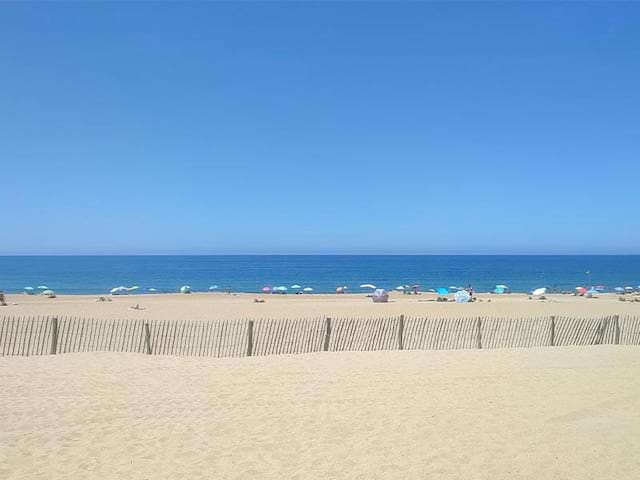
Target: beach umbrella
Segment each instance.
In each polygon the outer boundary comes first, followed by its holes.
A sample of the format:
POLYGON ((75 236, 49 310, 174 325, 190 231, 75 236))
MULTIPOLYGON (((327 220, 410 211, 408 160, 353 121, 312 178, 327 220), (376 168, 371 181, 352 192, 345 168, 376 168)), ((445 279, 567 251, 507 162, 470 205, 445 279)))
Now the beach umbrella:
POLYGON ((215 290, 219 288, 219 286, 217 285, 211 285, 209 288, 209 290, 215 290))
POLYGON ((262 288, 262 292, 266 293, 270 293, 272 290, 273 289, 269 286, 265 286, 262 288))
POLYGON ((185 285, 181 287, 180 288, 180 293, 186 294, 191 293, 191 288, 189 285, 185 285))
POLYGON ((158 291, 154 288, 148 288, 147 290, 150 292, 155 292, 158 291))
POLYGON ((50 288, 44 285, 40 285, 42 286, 38 286, 37 288, 43 290, 47 290, 50 288))
POLYGON ((367 283, 359 286, 361 288, 375 289, 377 288, 376 286, 372 284, 367 283))
POLYGON ((397 289, 394 290, 400 291, 404 291, 405 289, 405 287, 401 285, 395 288, 397 289))
POLYGON ((310 287, 306 287, 302 290, 305 292, 310 292, 314 291, 314 289, 310 287))
POLYGON ((588 290, 584 287, 576 287, 575 289, 578 294, 580 295, 584 295, 587 291, 588 290))
POLYGON ((114 295, 124 294, 127 293, 127 288, 123 286, 118 286, 120 287, 115 287, 110 290, 110 293, 114 295))
POLYGON ((25 287, 24 290, 28 291, 32 291, 35 289, 32 287, 25 287))
POLYGON ((498 294, 502 294, 506 291, 505 290, 504 288, 500 288, 496 287, 494 290, 494 293, 498 294))
POLYGON ((449 288, 448 286, 449 290, 453 291, 457 290, 461 290, 461 288, 454 286, 449 286, 449 288))
POLYGON ((536 296, 540 296, 546 294, 547 290, 547 289, 543 287, 544 288, 538 288, 534 290, 533 289, 532 295, 536 296))
POLYGON ((128 288, 127 287, 127 291, 134 291, 139 289, 141 287, 137 286, 133 286, 128 288))
POLYGON ((496 289, 508 290, 509 287, 508 286, 503 284, 500 284, 495 286, 496 289))
POLYGON ((624 289, 621 287, 617 287, 613 290, 616 292, 624 292, 624 289))
POLYGON ((595 287, 595 291, 596 290, 600 292, 604 292, 602 291, 606 290, 606 287, 602 285, 599 285, 595 287))
POLYGON ((279 286, 273 289, 276 291, 282 292, 286 292, 288 290, 287 287, 283 286, 279 286))
POLYGON ((626 291, 631 291, 631 292, 633 291, 633 287, 629 286, 628 286, 623 289, 626 291))
POLYGON ((336 293, 344 293, 344 287, 337 287, 336 289, 336 293))
POLYGON ((47 296, 51 295, 55 295, 55 292, 53 290, 47 289, 43 291, 42 290, 41 295, 47 295, 47 296))
POLYGON ((300 285, 296 284, 293 285, 289 288, 294 289, 301 289, 302 287, 300 285))
POLYGON ((455 302, 458 303, 467 303, 471 300, 471 295, 465 290, 460 290, 455 293, 455 302))
POLYGON ((590 289, 586 291, 585 294, 588 298, 592 298, 593 296, 598 294, 598 291, 594 289, 590 289))
POLYGON ((443 288, 441 287, 436 289, 436 293, 438 293, 440 295, 447 295, 449 294, 449 290, 447 288, 443 288))

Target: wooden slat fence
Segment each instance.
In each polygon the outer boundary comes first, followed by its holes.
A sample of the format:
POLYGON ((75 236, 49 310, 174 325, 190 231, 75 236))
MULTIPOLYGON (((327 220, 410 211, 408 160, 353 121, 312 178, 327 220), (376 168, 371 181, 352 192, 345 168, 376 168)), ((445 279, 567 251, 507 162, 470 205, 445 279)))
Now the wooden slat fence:
POLYGON ((633 316, 612 316, 588 318, 562 317, 511 318, 485 317, 450 318, 406 317, 402 316, 385 318, 324 318, 193 321, 110 320, 72 317, 4 317, 0 319, 0 356, 24 356, 96 351, 129 352, 162 355, 217 357, 240 357, 254 355, 296 354, 327 351, 419 350, 502 348, 611 344, 640 345, 640 318, 633 316))

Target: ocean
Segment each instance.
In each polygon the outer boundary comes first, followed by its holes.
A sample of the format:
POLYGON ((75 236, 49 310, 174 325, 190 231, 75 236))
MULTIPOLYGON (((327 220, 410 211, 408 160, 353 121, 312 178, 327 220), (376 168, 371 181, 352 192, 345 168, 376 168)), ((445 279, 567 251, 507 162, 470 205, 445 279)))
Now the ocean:
POLYGON ((0 288, 6 293, 21 292, 26 287, 46 286, 58 293, 75 294, 106 294, 112 287, 138 285, 142 294, 151 287, 160 292, 177 292, 182 285, 190 285, 193 291, 207 291, 211 285, 218 285, 220 291, 257 292, 265 285, 290 287, 295 284, 313 288, 316 293, 334 292, 336 287, 346 285, 353 292, 364 291, 358 286, 367 282, 389 290, 404 284, 420 284, 423 290, 451 286, 464 287, 471 285, 477 291, 490 291, 498 284, 507 284, 513 292, 528 292, 540 286, 565 291, 577 286, 604 285, 609 290, 620 287, 640 285, 640 256, 371 256, 339 255, 251 256, 215 256, 0 256, 0 288))

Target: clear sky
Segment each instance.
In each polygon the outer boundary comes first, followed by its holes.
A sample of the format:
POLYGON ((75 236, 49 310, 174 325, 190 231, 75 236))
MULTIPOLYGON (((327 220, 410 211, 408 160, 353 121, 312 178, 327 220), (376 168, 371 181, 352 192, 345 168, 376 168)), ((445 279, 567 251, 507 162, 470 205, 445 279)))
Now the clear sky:
POLYGON ((16 3, 0 4, 0 254, 223 253, 640 253, 640 3, 419 3, 308 3, 16 3))

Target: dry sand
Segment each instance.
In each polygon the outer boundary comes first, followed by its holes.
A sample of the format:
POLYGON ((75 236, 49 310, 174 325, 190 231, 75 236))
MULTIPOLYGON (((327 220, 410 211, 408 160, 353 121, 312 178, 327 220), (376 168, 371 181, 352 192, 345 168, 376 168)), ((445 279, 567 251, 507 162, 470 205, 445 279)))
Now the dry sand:
POLYGON ((189 295, 176 294, 108 296, 111 302, 96 302, 98 295, 63 295, 51 300, 41 296, 7 295, 8 307, 0 307, 0 316, 57 315, 114 319, 125 318, 137 318, 161 320, 205 320, 251 318, 295 318, 325 316, 340 317, 377 317, 403 314, 411 316, 448 316, 453 317, 483 315, 507 316, 570 315, 576 316, 623 315, 640 315, 640 300, 640 296, 625 295, 626 300, 639 300, 620 302, 617 295, 604 294, 592 299, 567 295, 549 295, 547 301, 529 300, 527 295, 519 294, 499 295, 479 294, 480 301, 471 304, 437 303, 433 294, 413 295, 392 294, 390 304, 375 304, 363 294, 335 295, 264 295, 242 294, 237 295, 197 293, 189 295), (145 310, 132 310, 128 308, 138 303, 145 310), (254 298, 263 298, 265 303, 254 303, 254 298))
POLYGON ((0 479, 208 479, 212 478, 373 479, 473 478, 478 479, 636 479, 640 477, 640 348, 601 346, 597 347, 470 351, 409 351, 353 353, 326 353, 219 360, 102 353, 60 355, 53 357, 5 357, 0 360, 0 479))

